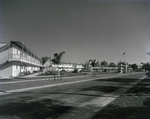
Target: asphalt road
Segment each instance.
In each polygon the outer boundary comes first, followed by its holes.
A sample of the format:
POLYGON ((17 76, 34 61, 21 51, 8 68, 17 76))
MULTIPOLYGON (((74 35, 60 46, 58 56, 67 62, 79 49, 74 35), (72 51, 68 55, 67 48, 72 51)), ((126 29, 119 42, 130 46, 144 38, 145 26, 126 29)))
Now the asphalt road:
MULTIPOLYGON (((108 76, 87 77, 73 78, 56 81, 48 81, 50 82, 44 80, 39 82, 41 83, 44 81, 44 85, 52 85, 46 88, 41 88, 29 90, 25 90, 20 92, 12 92, 7 94, 7 93, 3 95, 0 95, 0 119, 90 119, 94 116, 97 111, 99 111, 105 106, 116 99, 117 97, 121 95, 141 81, 145 73, 138 73, 134 74, 125 75, 117 77, 113 76, 114 77, 108 76)), ((6 85, 12 87, 13 87, 18 84, 22 86, 21 84, 23 83, 25 86, 24 82, 21 83, 11 83, 6 85)), ((12 88, 6 90, 4 88, 0 90, 6 91, 13 90, 12 88)))

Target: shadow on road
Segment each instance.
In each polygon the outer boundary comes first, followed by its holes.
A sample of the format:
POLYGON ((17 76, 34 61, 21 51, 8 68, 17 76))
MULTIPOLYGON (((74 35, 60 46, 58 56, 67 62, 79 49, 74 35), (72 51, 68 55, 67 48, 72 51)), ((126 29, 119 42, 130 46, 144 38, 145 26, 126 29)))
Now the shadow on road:
MULTIPOLYGON (((0 115, 1 119, 5 118, 5 116, 6 118, 8 114, 9 116, 10 117, 15 116, 21 119, 45 119, 46 117, 55 118, 64 113, 65 113, 71 109, 73 108, 70 106, 63 106, 59 104, 60 102, 52 100, 53 99, 44 99, 40 101, 28 102, 30 101, 24 101, 12 102, 5 104, 0 107, 0 115)), ((26 99, 28 100, 27 97, 26 99)), ((30 98, 29 96, 28 98, 30 98)))
MULTIPOLYGON (((146 78, 143 80, 138 84, 136 86, 132 88, 120 97, 114 101, 94 115, 91 119, 150 119, 150 86, 150 78, 146 78)), ((114 79, 109 79, 112 80, 114 81, 114 79)), ((118 81, 120 81, 119 78, 118 81)))
POLYGON ((94 81, 104 81, 117 82, 133 82, 138 80, 140 79, 130 78, 111 78, 107 79, 98 79, 94 81))
POLYGON ((107 79, 97 79, 94 81, 100 81, 97 83, 102 82, 104 83, 103 87, 102 85, 98 86, 94 86, 86 88, 84 88, 80 91, 96 91, 106 93, 111 93, 119 89, 119 88, 123 88, 118 84, 124 85, 122 84, 127 85, 128 84, 136 81, 140 79, 130 78, 111 78, 107 79), (113 83, 116 83, 116 85, 113 85, 113 83), (106 83, 106 87, 105 85, 106 83))
POLYGON ((150 119, 149 115, 150 113, 150 108, 147 107, 147 102, 149 105, 150 100, 148 100, 144 102, 144 106, 142 107, 122 107, 111 105, 107 106, 106 108, 102 110, 96 115, 92 118, 90 119, 150 119))
MULTIPOLYGON (((77 88, 76 89, 75 93, 71 86, 73 85, 68 85, 69 87, 66 86, 61 88, 55 87, 51 88, 51 90, 47 89, 24 92, 17 93, 15 97, 15 92, 12 97, 13 98, 5 98, 8 100, 4 100, 0 106, 0 119, 7 119, 4 117, 10 117, 10 119, 14 116, 16 117, 12 119, 54 119, 61 116, 62 115, 69 112, 75 108, 74 106, 66 105, 62 102, 61 101, 62 98, 66 99, 67 95, 69 97, 73 95, 75 96, 72 98, 79 98, 77 97, 78 95, 85 96, 93 96, 98 97, 102 96, 101 94, 114 92, 120 88, 124 88, 119 85, 119 84, 123 84, 127 85, 136 81, 140 79, 128 78, 112 78, 110 79, 98 79, 93 81, 88 84, 88 88, 82 87, 80 87, 84 85, 78 85, 80 84, 74 85, 74 87, 73 88, 77 88), (59 94, 57 98, 57 95, 53 97, 53 94, 59 94), (35 98, 37 98, 40 97, 40 100, 36 100, 35 98), (70 89, 68 93, 68 88, 70 89), (16 96, 19 94, 18 98, 16 96), (61 94, 65 94, 63 95, 61 97, 61 94), (93 83, 93 87, 92 85, 91 83, 93 83), (46 98, 43 96, 47 96, 46 98), (55 99, 59 98, 59 100, 55 99)), ((133 88, 123 95, 121 99, 119 99, 120 97, 116 100, 110 104, 94 115, 91 119, 129 119, 127 118, 134 119, 148 119, 148 117, 150 113, 150 96, 149 89, 150 79, 145 79, 133 88), (128 101, 124 99, 129 99, 128 101), (143 96, 148 95, 145 97, 143 96), (137 97, 140 96, 140 98, 137 97), (132 98, 129 97, 131 96, 132 98)), ((88 98, 86 99, 92 99, 93 97, 88 98)), ((77 110, 75 111, 79 111, 81 110, 77 110)), ((82 98, 85 99, 87 98, 82 98)), ((93 111, 92 114, 94 113, 93 111)))
POLYGON ((130 94, 138 94, 136 95, 143 94, 150 94, 150 78, 146 78, 143 80, 138 84, 136 84, 138 85, 129 90, 126 94, 132 93, 130 94))
POLYGON ((115 91, 121 87, 109 86, 94 86, 92 87, 82 89, 82 91, 97 91, 105 93, 110 93, 115 91))

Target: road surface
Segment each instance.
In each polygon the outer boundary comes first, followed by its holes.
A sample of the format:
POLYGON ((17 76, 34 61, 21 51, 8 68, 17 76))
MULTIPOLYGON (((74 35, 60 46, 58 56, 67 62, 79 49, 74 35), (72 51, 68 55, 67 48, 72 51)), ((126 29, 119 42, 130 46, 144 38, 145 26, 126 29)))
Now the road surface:
POLYGON ((47 80, 33 81, 25 82, 25 80, 21 80, 24 82, 17 82, 13 83, 13 81, 1 81, 0 84, 1 95, 0 96, 0 119, 90 119, 99 111, 105 106, 111 102, 141 81, 145 73, 134 73, 136 74, 131 74, 119 76, 117 75, 112 75, 106 76, 106 75, 94 77, 80 77, 68 78, 61 80, 54 81, 52 80, 47 80))

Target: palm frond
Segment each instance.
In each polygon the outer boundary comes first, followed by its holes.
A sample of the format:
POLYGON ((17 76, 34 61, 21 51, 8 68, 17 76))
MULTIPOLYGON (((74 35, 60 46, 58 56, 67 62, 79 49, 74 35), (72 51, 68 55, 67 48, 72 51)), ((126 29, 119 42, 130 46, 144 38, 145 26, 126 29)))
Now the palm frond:
POLYGON ((60 52, 57 59, 60 64, 60 62, 61 60, 63 55, 65 54, 65 51, 61 52, 60 52))
POLYGON ((93 62, 96 63, 96 59, 94 59, 93 62))
POLYGON ((55 53, 54 55, 54 59, 57 59, 58 55, 58 53, 55 53))
POLYGON ((93 62, 93 60, 91 59, 87 62, 93 62))
POLYGON ((90 63, 92 67, 95 67, 96 63, 96 59, 92 60, 91 58, 89 61, 90 62, 92 63, 90 63))

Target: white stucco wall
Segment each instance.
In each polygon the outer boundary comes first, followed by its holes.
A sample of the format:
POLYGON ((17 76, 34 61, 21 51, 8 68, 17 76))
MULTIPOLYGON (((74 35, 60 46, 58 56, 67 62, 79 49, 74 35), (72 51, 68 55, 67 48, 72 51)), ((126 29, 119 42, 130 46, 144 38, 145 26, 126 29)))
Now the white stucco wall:
MULTIPOLYGON (((7 63, 0 67, 0 77, 4 78, 11 77, 11 76, 14 77, 19 76, 20 72, 30 71, 31 74, 35 69, 35 71, 39 71, 40 69, 40 67, 36 67, 36 65, 34 68, 32 64, 41 64, 39 60, 34 58, 35 57, 28 56, 30 55, 26 52, 24 52, 24 60, 26 60, 27 55, 30 60, 25 66, 21 66, 25 64, 23 64, 19 62, 16 61, 18 60, 13 61, 15 60, 11 60, 11 63, 7 63), (21 68, 22 67, 24 68, 21 68)), ((9 59, 17 58, 17 59, 19 58, 20 60, 20 57, 22 53, 21 54, 22 50, 19 47, 15 46, 14 46, 10 48, 1 52, 0 51, 0 63, 2 64, 5 62, 1 62, 3 60, 1 59, 9 55, 9 59), (12 55, 15 54, 17 55, 12 55)), ((9 60, 8 59, 8 56, 7 59, 5 61, 9 60)))
POLYGON ((18 65, 12 65, 12 76, 14 77, 19 76, 20 72, 20 66, 18 65))
POLYGON ((7 78, 12 76, 12 69, 13 71, 11 64, 6 64, 6 65, 0 68, 0 77, 3 78, 7 78))
POLYGON ((4 51, 0 52, 0 59, 4 58, 5 57, 9 55, 7 54, 12 54, 13 52, 13 48, 9 48, 11 49, 8 49, 4 51))

